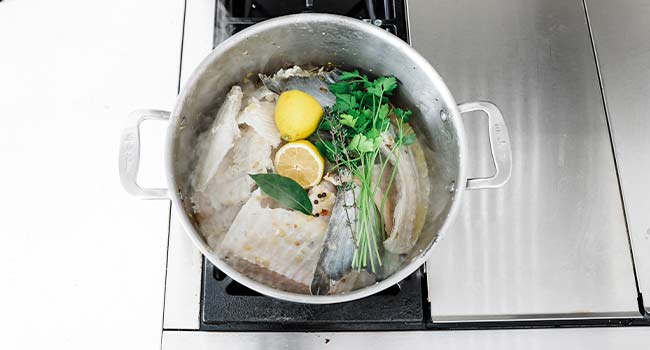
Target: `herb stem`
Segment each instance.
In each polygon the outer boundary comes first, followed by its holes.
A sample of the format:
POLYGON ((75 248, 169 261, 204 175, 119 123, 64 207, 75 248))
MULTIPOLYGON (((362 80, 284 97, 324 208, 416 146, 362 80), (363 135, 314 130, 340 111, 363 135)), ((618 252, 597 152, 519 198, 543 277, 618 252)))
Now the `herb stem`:
POLYGON ((339 178, 344 182, 340 186, 344 191, 352 186, 359 186, 358 196, 353 199, 356 212, 354 226, 355 249, 352 261, 352 268, 357 271, 367 267, 374 273, 382 264, 380 243, 385 239, 385 229, 384 212, 399 160, 399 149, 404 143, 402 122, 411 112, 393 108, 387 97, 397 88, 397 80, 392 77, 381 77, 371 80, 357 71, 341 73, 339 82, 330 85, 330 90, 336 97, 336 104, 327 111, 319 130, 329 130, 332 141, 326 141, 318 134, 318 140, 329 159, 333 161, 333 169, 339 173, 339 178), (395 127, 395 143, 388 155, 382 155, 380 148, 391 125, 390 114, 394 111, 400 119, 395 127), (394 164, 388 184, 379 204, 374 201, 389 162, 394 164), (346 170, 351 178, 342 176, 346 170), (377 165, 380 172, 374 172, 377 165), (326 122, 327 127, 320 128, 326 122))

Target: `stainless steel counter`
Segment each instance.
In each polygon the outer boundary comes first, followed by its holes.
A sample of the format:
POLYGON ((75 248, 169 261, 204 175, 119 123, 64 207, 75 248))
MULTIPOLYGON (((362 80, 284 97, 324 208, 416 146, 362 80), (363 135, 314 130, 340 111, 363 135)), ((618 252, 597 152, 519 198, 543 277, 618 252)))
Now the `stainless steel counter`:
POLYGON ((650 313, 650 110, 650 38, 649 34, 650 2, 646 0, 621 0, 617 1, 597 0, 587 0, 586 2, 599 63, 614 143, 629 228, 640 290, 645 298, 645 307, 650 313))
MULTIPOLYGON (((427 58, 446 81, 457 102, 480 99, 493 101, 501 108, 510 130, 514 165, 511 181, 501 190, 468 192, 455 223, 428 263, 428 271, 432 318, 437 322, 454 321, 553 318, 640 316, 636 301, 637 291, 613 155, 584 8, 582 1, 548 0, 479 0, 409 0, 410 30, 413 46, 427 58)), ((485 175, 494 171, 487 155, 488 142, 482 118, 469 116, 465 120, 472 153, 470 175, 485 175)))

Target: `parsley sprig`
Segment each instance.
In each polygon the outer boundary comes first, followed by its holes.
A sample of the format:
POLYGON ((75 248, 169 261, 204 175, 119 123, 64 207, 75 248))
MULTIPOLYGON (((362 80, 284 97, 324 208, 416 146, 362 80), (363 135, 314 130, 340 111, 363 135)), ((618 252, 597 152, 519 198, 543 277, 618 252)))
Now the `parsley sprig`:
MULTIPOLYGON (((314 138, 316 147, 333 163, 334 169, 338 169, 340 175, 349 171, 360 184, 360 195, 355 200, 356 211, 355 234, 355 253, 351 266, 358 271, 370 265, 372 272, 376 271, 375 263, 382 264, 378 245, 385 239, 383 212, 385 204, 393 182, 400 156, 399 149, 414 142, 416 136, 407 125, 412 111, 394 107, 390 103, 389 98, 398 87, 398 81, 393 77, 383 76, 373 80, 355 70, 342 73, 338 82, 328 86, 336 98, 336 102, 331 108, 327 108, 314 138), (374 197, 392 157, 395 163, 378 209, 375 204, 374 197), (389 156, 382 156, 380 149, 383 143, 391 144, 389 156), (380 170, 376 179, 373 171, 376 164, 380 170)), ((341 186, 352 186, 351 181, 341 186)))

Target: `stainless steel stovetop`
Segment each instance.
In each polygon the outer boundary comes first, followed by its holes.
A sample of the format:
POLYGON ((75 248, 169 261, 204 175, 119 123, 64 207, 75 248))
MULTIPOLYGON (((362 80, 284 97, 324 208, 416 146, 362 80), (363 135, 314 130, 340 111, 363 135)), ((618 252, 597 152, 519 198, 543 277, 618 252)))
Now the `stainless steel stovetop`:
MULTIPOLYGON (((650 124, 645 117, 650 93, 650 66, 640 63, 650 61, 650 43, 645 37, 650 6, 641 0, 626 0, 620 7, 603 0, 567 1, 527 0, 523 1, 411 0, 407 1, 408 33, 412 45, 428 59, 445 80, 458 102, 481 99, 493 101, 501 108, 510 130, 514 167, 511 181, 501 190, 469 192, 451 231, 427 264, 427 329, 488 328, 649 324, 645 314, 650 302, 643 304, 642 295, 650 295, 650 189, 643 170, 650 166, 650 124)), ((172 214, 171 218, 164 316, 163 348, 184 344, 204 348, 241 341, 242 347, 262 344, 261 339, 234 333, 192 332, 199 329, 202 260, 172 214)), ((182 81, 213 46, 215 2, 211 0, 187 0, 181 74, 182 81)), ((391 333, 390 337, 346 333, 320 334, 282 333, 268 338, 270 343, 306 346, 316 344, 359 344, 359 336, 384 348, 400 340, 425 342, 447 337, 433 331, 391 333)), ((488 150, 483 117, 470 115, 465 120, 472 156, 470 171, 473 175, 487 175, 494 169, 485 161, 488 150)), ((548 345, 556 338, 571 342, 566 330, 539 330, 526 339, 548 345)), ((484 331, 473 337, 486 346, 505 347, 500 334, 516 334, 521 331, 484 331)), ((591 332, 591 328, 574 332, 578 340, 589 336, 595 347, 602 345, 602 335, 613 330, 591 332)), ((627 335, 643 327, 620 330, 627 335)))

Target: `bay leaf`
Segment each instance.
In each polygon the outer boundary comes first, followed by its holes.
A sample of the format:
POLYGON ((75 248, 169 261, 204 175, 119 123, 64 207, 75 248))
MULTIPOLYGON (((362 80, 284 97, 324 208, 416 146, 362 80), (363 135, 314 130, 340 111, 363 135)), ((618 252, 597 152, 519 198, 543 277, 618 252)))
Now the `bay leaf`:
POLYGON ((266 174, 248 174, 256 183, 264 193, 281 203, 287 207, 301 212, 307 215, 312 215, 312 204, 306 191, 295 181, 287 177, 272 173, 266 174))

